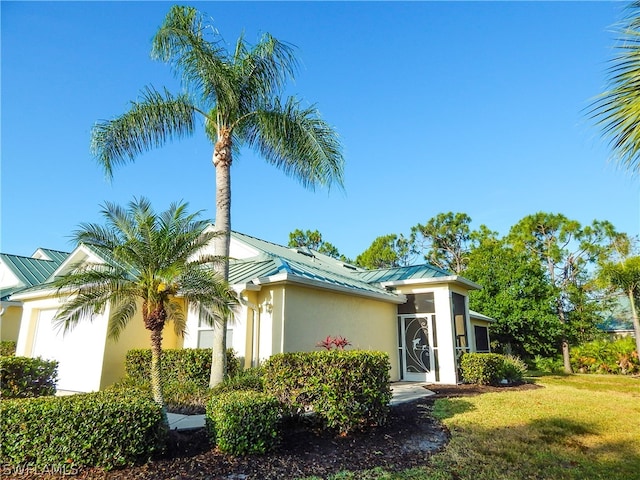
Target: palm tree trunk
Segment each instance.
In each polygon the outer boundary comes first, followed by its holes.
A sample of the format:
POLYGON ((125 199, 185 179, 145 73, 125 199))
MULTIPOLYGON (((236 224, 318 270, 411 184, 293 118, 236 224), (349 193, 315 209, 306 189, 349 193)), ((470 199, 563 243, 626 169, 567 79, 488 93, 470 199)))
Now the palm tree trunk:
POLYGON ((636 352, 640 358, 640 321, 638 315, 637 308, 635 304, 635 301, 633 288, 629 288, 628 294, 630 302, 632 317, 633 324, 635 337, 636 347, 636 352))
POLYGON ((167 413, 162 388, 162 328, 158 328, 151 330, 151 385, 153 398, 156 403, 162 406, 162 414, 166 425, 168 425, 167 413))
MULTIPOLYGON (((216 177, 216 206, 215 229, 218 233, 214 240, 215 255, 224 258, 214 266, 225 282, 229 277, 229 259, 231 220, 231 188, 230 169, 232 161, 232 143, 230 130, 222 128, 219 135, 219 139, 214 148, 213 162, 215 167, 216 177)), ((219 324, 214 326, 213 335, 213 341, 212 362, 209 386, 212 388, 223 381, 226 370, 226 351, 227 319, 223 318, 219 324)))

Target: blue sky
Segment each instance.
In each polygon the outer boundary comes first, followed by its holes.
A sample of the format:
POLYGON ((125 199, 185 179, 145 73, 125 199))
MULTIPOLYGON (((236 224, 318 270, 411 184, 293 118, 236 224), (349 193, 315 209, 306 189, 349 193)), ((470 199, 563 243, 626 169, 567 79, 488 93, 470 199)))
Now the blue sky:
MULTIPOLYGON (((411 227, 445 211, 468 213, 476 229, 481 223, 503 234, 524 216, 540 211, 561 213, 586 225, 595 219, 611 221, 621 232, 639 234, 639 181, 609 162, 610 150, 585 112, 593 98, 604 89, 606 64, 613 54, 614 25, 622 19, 625 2, 190 2, 210 17, 230 47, 242 31, 250 42, 265 32, 295 45, 302 66, 289 92, 316 106, 341 135, 346 163, 344 189, 308 191, 249 151, 243 151, 232 168, 232 229, 284 245, 295 228, 318 230, 345 255, 354 258, 379 235, 409 232, 411 227)), ((211 163, 212 147, 202 133, 141 156, 136 162, 117 169, 111 184, 90 154, 89 139, 94 123, 123 113, 146 85, 178 91, 180 86, 167 65, 150 60, 150 41, 173 2, 1 2, 1 252, 30 256, 39 246, 71 251, 70 234, 82 222, 100 222, 99 208, 104 201, 125 204, 135 196, 148 196, 159 211, 174 201, 188 201, 191 210, 202 210, 206 219, 214 216, 214 170, 211 163)))

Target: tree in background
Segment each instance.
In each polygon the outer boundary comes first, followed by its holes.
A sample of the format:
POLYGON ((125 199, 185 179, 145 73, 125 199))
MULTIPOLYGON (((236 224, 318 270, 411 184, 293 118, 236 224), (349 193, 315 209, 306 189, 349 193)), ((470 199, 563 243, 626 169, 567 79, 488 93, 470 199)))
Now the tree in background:
POLYGON ((355 264, 364 268, 373 269, 391 268, 410 265, 411 259, 411 248, 409 240, 402 235, 391 234, 383 236, 377 237, 372 243, 368 249, 356 257, 355 264))
POLYGON ((292 232, 290 232, 288 246, 293 248, 306 247, 333 258, 347 262, 349 260, 343 255, 341 255, 336 247, 330 243, 323 240, 322 235, 317 229, 313 231, 309 230, 304 231, 297 229, 292 232))
POLYGON ((410 241, 415 253, 423 254, 426 261, 442 269, 459 274, 465 269, 471 247, 472 233, 470 228, 471 218, 465 213, 440 213, 423 225, 419 224, 412 227, 410 241))
POLYGON ((492 235, 479 239, 477 246, 469 254, 467 268, 463 273, 465 277, 481 285, 483 289, 469 293, 470 308, 496 319, 490 328, 493 348, 502 353, 512 353, 524 358, 538 356, 553 356, 558 350, 562 334, 562 327, 555 312, 554 293, 545 276, 545 272, 538 259, 523 250, 517 251, 492 235))
MULTIPOLYGON (((292 48, 266 33, 256 45, 249 45, 241 35, 232 51, 228 51, 216 30, 201 13, 192 7, 172 6, 152 41, 152 57, 170 64, 182 81, 186 92, 177 95, 149 87, 144 90, 140 101, 132 102, 130 110, 112 120, 99 122, 92 131, 92 150, 108 176, 112 176, 113 167, 134 160, 137 155, 162 145, 171 140, 195 134, 199 118, 204 125, 204 132, 213 145, 213 162, 216 174, 216 204, 215 229, 222 234, 214 239, 215 253, 227 260, 217 267, 223 279, 228 280, 228 263, 231 222, 231 189, 230 170, 234 155, 244 146, 253 148, 268 162, 299 181, 306 187, 342 185, 343 157, 337 135, 333 128, 323 121, 315 107, 302 107, 301 101, 293 97, 282 99, 281 95, 288 80, 293 79, 297 64, 292 48)), ((214 330, 212 367, 210 383, 212 387, 223 380, 226 368, 226 322, 214 330)))
POLYGON ((637 306, 636 302, 640 299, 640 256, 635 254, 634 244, 627 235, 620 235, 614 243, 614 255, 601 263, 599 274, 600 279, 605 282, 608 286, 617 291, 624 293, 629 298, 636 345, 636 350, 640 356, 640 322, 638 316, 637 306))
POLYGON ((596 100, 590 113, 597 121, 597 125, 602 128, 604 136, 610 139, 610 145, 618 162, 632 173, 640 173, 640 2, 635 1, 628 9, 628 13, 619 32, 619 40, 616 47, 617 53, 611 61, 608 73, 608 89, 596 100))
POLYGON ((54 284, 66 298, 54 319, 66 332, 82 321, 91 321, 95 314, 103 313, 109 305, 108 335, 116 340, 140 308, 145 328, 150 332, 152 358, 151 367, 151 383, 154 400, 161 405, 166 416, 161 377, 162 335, 166 323, 171 321, 177 334, 182 335, 185 329, 184 302, 199 309, 201 320, 209 324, 220 323, 231 315, 236 298, 225 282, 213 271, 212 264, 220 258, 200 255, 200 251, 211 241, 215 234, 204 230, 210 222, 196 219, 199 214, 186 214, 186 204, 174 204, 165 212, 156 215, 147 199, 130 201, 128 210, 107 202, 102 211, 107 225, 82 224, 74 236, 76 241, 97 249, 107 256, 108 264, 82 264, 75 267, 67 274, 57 279, 54 284))
POLYGON ((594 332, 596 315, 599 309, 598 299, 593 294, 592 269, 600 259, 607 257, 611 250, 612 242, 616 234, 612 225, 608 222, 595 221, 589 226, 582 227, 579 222, 570 220, 563 215, 539 212, 524 218, 511 228, 506 240, 518 251, 525 251, 536 257, 545 269, 548 282, 555 291, 555 312, 563 327, 561 347, 565 372, 571 373, 570 352, 570 342, 577 337, 584 336, 585 327, 594 332))

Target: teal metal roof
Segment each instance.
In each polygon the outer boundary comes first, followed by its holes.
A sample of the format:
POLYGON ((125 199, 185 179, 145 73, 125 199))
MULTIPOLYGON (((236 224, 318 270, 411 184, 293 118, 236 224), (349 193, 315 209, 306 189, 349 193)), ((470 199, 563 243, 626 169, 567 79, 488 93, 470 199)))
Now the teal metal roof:
POLYGON ((381 283, 384 282, 398 281, 414 279, 445 277, 452 276, 453 274, 429 264, 384 269, 359 271, 357 273, 362 280, 370 283, 377 282, 381 283))
POLYGON ((4 299, 15 292, 39 285, 46 281, 50 276, 60 265, 69 254, 65 252, 42 249, 52 260, 45 260, 9 254, 0 253, 0 258, 15 275, 20 280, 23 285, 19 287, 15 287, 0 290, 0 298, 4 299))

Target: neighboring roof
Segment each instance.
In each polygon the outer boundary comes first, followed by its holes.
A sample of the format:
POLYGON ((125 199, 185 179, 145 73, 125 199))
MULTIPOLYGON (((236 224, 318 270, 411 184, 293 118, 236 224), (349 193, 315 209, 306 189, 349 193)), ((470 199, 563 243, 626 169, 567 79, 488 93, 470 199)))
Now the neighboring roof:
POLYGON ((47 260, 3 253, 0 253, 0 258, 15 275, 20 281, 22 285, 0 290, 0 299, 5 299, 12 294, 25 289, 39 285, 46 281, 49 277, 67 257, 69 253, 46 249, 38 249, 45 253, 51 260, 47 260))
POLYGON ((484 315, 472 310, 469 310, 469 314, 472 319, 475 319, 492 323, 496 322, 497 320, 491 317, 484 315))

